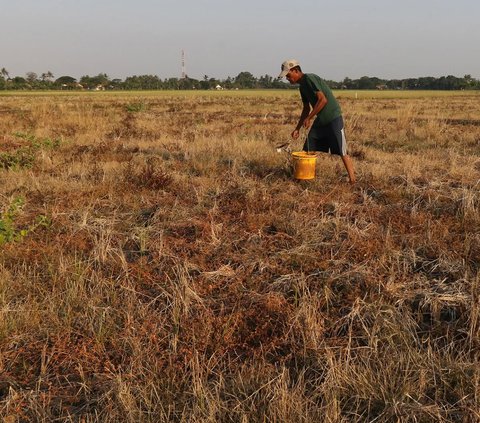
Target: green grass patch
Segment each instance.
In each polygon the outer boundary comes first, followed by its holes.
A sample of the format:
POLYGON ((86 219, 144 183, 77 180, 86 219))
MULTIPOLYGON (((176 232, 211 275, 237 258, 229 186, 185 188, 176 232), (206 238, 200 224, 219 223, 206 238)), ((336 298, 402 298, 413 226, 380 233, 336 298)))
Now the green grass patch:
POLYGON ((0 246, 6 243, 20 241, 37 228, 41 226, 48 226, 48 218, 42 214, 35 219, 35 223, 23 228, 18 228, 16 222, 17 219, 25 203, 23 197, 17 197, 0 213, 0 246))
POLYGON ((59 139, 39 138, 31 134, 29 134, 18 132, 13 135, 17 138, 23 140, 26 144, 12 151, 0 152, 0 169, 9 169, 30 168, 35 161, 37 152, 43 149, 55 149, 59 147, 61 142, 59 139))

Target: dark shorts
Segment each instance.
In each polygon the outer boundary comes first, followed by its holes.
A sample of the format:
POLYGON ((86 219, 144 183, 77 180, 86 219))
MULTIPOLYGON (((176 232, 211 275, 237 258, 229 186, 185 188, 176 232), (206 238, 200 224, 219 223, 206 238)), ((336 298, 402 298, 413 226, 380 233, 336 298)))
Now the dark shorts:
POLYGON ((313 124, 307 136, 303 149, 305 151, 318 151, 343 156, 347 155, 347 148, 342 115, 325 126, 317 126, 313 124))

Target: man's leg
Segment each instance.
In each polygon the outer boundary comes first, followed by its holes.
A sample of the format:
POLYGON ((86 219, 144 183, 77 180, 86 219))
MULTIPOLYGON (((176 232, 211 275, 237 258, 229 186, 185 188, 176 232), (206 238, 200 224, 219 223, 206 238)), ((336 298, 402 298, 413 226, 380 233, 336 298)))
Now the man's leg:
POLYGON ((350 183, 353 184, 357 181, 356 180, 354 172, 353 164, 352 160, 349 155, 348 155, 341 156, 341 157, 347 171, 349 178, 350 183))
POLYGON ((334 135, 332 148, 332 152, 341 156, 342 160, 347 171, 350 183, 353 184, 356 182, 352 160, 347 153, 347 144, 343 122, 343 118, 341 116, 333 121, 332 120, 331 127, 334 135))

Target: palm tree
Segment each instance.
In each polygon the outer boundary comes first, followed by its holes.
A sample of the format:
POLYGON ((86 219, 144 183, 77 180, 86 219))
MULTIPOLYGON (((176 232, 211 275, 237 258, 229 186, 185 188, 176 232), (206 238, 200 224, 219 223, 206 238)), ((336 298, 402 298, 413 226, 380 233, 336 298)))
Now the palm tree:
POLYGON ((52 72, 51 71, 47 71, 47 72, 41 74, 41 79, 43 82, 48 81, 50 81, 54 76, 52 72))
POLYGON ((0 71, 0 72, 4 78, 4 79, 8 79, 9 77, 9 73, 6 68, 3 67, 0 71))
POLYGON ((8 82, 7 82, 9 78, 9 73, 6 68, 3 67, 0 71, 0 73, 2 77, 5 81, 5 82, 6 83, 2 84, 4 89, 7 90, 8 82))

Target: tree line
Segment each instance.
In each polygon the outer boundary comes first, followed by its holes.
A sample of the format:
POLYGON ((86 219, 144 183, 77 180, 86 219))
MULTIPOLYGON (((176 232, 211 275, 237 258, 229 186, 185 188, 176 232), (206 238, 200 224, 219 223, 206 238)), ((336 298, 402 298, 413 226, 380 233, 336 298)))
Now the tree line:
MULTIPOLYGON (((66 75, 55 78, 51 71, 41 73, 27 72, 25 76, 11 76, 5 67, 0 69, 0 90, 7 90, 163 90, 190 90, 197 89, 201 90, 220 89, 287 89, 294 88, 288 83, 268 75, 257 77, 246 71, 241 72, 235 77, 228 77, 224 79, 219 79, 205 75, 201 80, 188 77, 182 78, 173 77, 162 79, 156 75, 137 75, 126 77, 125 80, 110 77, 104 73, 93 76, 86 75, 78 79, 66 75)), ((366 76, 356 79, 345 78, 341 81, 326 80, 330 87, 334 89, 346 89, 363 90, 367 89, 414 90, 475 90, 480 89, 480 80, 474 78, 470 75, 459 77, 450 75, 439 77, 425 77, 390 80, 366 76)))

